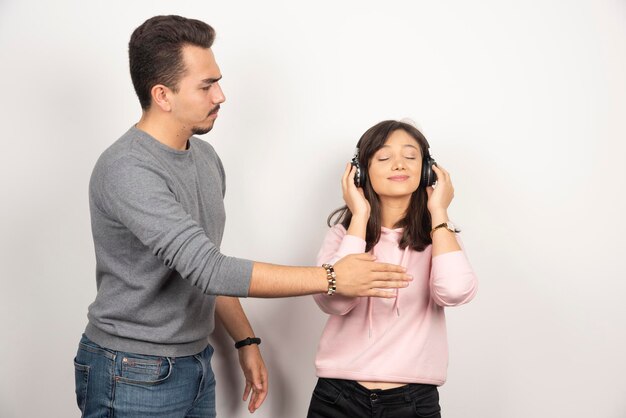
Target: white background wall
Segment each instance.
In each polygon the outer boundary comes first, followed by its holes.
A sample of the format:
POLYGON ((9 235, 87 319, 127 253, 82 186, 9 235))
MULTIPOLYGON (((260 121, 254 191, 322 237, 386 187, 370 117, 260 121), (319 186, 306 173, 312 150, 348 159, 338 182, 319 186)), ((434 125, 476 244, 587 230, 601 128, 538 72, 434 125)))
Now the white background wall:
MULTIPOLYGON (((359 136, 374 123, 387 118, 413 117, 429 138, 435 158, 451 172, 457 189, 450 215, 462 226, 467 251, 480 279, 479 296, 469 305, 448 311, 450 362, 448 383, 440 389, 445 417, 481 418, 576 417, 626 418, 626 319, 624 253, 626 102, 626 2, 617 0, 443 1, 321 1, 302 3, 273 0, 260 2, 76 1, 0 0, 0 227, 0 360, 0 417, 76 417, 72 360, 95 292, 94 262, 87 203, 87 184, 93 164, 101 152, 139 118, 140 111, 127 70, 127 43, 132 30, 152 15, 174 13, 205 20, 218 30, 214 50, 224 76, 222 85, 227 97, 214 130, 205 137, 221 154, 228 176, 226 235, 221 249, 227 254, 284 264, 312 264, 325 230, 325 218, 340 202, 339 178, 359 136)), ((270 396, 255 417, 304 417, 315 381, 313 358, 325 318, 309 297, 280 300, 244 300, 244 305, 257 332, 271 376, 270 396)), ((243 382, 229 340, 216 336, 219 417, 243 417, 249 415, 239 398, 243 382)))

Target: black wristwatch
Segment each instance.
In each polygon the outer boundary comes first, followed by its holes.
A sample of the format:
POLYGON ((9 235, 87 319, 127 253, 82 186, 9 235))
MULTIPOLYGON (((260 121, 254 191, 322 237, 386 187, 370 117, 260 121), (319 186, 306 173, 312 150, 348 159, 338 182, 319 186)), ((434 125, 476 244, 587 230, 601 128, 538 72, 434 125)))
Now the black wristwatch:
POLYGON ((255 344, 260 345, 261 343, 261 339, 259 338, 255 338, 249 337, 245 339, 235 343, 235 348, 239 349, 240 348, 248 345, 255 344))

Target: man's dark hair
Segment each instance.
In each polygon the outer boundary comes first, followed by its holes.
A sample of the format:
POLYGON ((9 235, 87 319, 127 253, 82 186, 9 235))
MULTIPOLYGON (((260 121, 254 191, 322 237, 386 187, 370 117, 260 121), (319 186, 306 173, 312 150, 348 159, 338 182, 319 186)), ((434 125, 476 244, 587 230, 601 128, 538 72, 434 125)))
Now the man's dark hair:
MULTIPOLYGON (((430 213, 427 208, 428 197, 425 186, 421 184, 412 195, 404 218, 398 221, 394 228, 403 228, 403 233, 398 246, 403 249, 408 246, 415 251, 423 251, 432 241, 430 234, 432 223, 430 213)), ((422 158, 429 155, 429 144, 423 134, 414 126, 406 122, 393 120, 387 120, 379 123, 367 130, 362 136, 357 144, 359 163, 362 169, 368 170, 372 159, 375 153, 384 146, 389 136, 396 130, 402 130, 415 139, 419 146, 422 158)), ((370 216, 366 229, 366 252, 372 249, 380 239, 381 234, 382 218, 380 200, 372 186, 368 175, 363 188, 364 195, 370 204, 370 216)), ((348 230, 353 215, 346 205, 332 212, 327 220, 328 226, 340 223, 348 230)))
POLYGON ((163 84, 176 93, 178 89, 178 84, 185 71, 182 51, 184 46, 191 45, 207 48, 212 46, 216 34, 212 27, 201 21, 174 15, 156 16, 147 20, 140 26, 134 30, 129 43, 129 62, 132 81, 142 109, 147 110, 151 104, 151 88, 158 84, 163 84))

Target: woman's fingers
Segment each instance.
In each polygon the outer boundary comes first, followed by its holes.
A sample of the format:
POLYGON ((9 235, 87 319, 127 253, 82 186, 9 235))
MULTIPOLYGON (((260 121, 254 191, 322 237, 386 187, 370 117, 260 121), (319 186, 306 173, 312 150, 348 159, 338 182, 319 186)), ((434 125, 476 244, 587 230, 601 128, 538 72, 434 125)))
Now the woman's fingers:
POLYGON ((341 182, 342 188, 342 190, 346 191, 347 189, 347 180, 351 171, 350 166, 351 168, 351 164, 347 163, 346 168, 343 173, 341 182))
POLYGON ((432 167, 435 172, 437 175, 437 181, 450 181, 450 177, 449 172, 439 165, 433 165, 432 167))

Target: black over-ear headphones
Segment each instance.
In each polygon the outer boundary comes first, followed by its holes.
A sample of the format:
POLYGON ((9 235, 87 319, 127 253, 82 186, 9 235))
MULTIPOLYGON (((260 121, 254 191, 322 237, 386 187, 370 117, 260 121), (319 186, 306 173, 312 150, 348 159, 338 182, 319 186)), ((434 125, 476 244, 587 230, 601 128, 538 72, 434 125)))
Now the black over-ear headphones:
MULTIPOLYGON (((437 178, 436 174, 432 168, 433 165, 437 165, 435 161, 431 156, 429 152, 422 160, 422 167, 420 183, 418 187, 426 187, 431 186, 436 182, 437 178)), ((351 162, 352 165, 356 167, 356 170, 354 178, 355 185, 358 187, 363 187, 367 179, 366 170, 361 168, 359 161, 359 148, 357 147, 351 162)))

